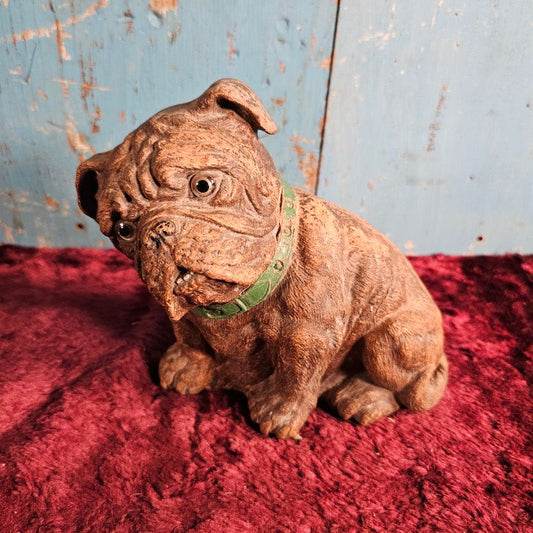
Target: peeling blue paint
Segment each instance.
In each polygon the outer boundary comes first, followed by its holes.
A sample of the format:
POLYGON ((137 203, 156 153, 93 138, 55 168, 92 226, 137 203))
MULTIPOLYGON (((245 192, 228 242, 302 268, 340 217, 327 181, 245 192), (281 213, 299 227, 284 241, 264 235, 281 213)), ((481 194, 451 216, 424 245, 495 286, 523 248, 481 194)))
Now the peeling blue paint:
POLYGON ((83 216, 77 206, 73 182, 77 162, 97 151, 107 150, 159 109, 197 97, 215 79, 234 76, 248 83, 258 94, 280 128, 276 136, 261 136, 284 176, 294 184, 316 189, 318 170, 318 193, 365 217, 408 253, 533 253, 533 93, 533 3, 521 0, 503 5, 487 0, 435 0, 410 2, 346 0, 247 1, 182 0, 172 4, 178 8, 155 11, 149 2, 112 2, 108 0, 62 0, 18 2, 4 0, 0 7, 0 241, 31 245, 70 246, 107 246, 96 225, 83 216))
POLYGON ((391 2, 354 0, 341 2, 318 193, 362 216, 386 234, 405 252, 416 254, 438 253, 469 254, 517 252, 533 253, 533 114, 526 104, 533 99, 533 4, 528 0, 518 0, 504 4, 487 0, 391 2), (366 185, 370 180, 376 185, 371 191, 366 185))
POLYGON ((179 1, 177 9, 152 10, 147 2, 113 2, 106 0, 53 1, 49 2, 0 2, 0 144, 7 146, 9 151, 0 153, 0 191, 22 192, 26 207, 20 210, 20 222, 14 228, 12 200, 0 194, 0 241, 32 245, 45 243, 54 246, 100 246, 104 241, 95 224, 87 220, 78 210, 74 190, 74 174, 78 161, 96 151, 104 151, 121 142, 126 134, 162 108, 194 98, 218 78, 235 77, 247 82, 259 95, 281 130, 276 136, 264 140, 281 170, 293 183, 304 185, 308 177, 300 170, 289 138, 296 134, 317 140, 309 149, 317 159, 320 138, 318 126, 323 114, 329 72, 321 68, 319 63, 331 54, 336 6, 334 2, 308 1, 285 2, 211 1, 179 1), (62 208, 58 211, 50 210, 44 197, 52 198, 62 208), (282 95, 291 95, 281 104, 276 104, 282 95))

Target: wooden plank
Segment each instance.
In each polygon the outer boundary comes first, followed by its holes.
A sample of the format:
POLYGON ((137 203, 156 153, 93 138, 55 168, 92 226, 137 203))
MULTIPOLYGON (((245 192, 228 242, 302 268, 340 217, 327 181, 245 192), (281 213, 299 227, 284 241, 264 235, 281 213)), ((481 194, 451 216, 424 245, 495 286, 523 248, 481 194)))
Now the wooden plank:
POLYGON ((410 2, 343 0, 341 4, 318 190, 319 194, 359 214, 388 235, 404 252, 417 254, 533 252, 533 60, 533 5, 530 0, 518 0, 503 4, 487 0, 471 1, 418 0, 410 2))
POLYGON ((321 125, 324 112, 336 10, 336 2, 315 0, 257 2, 206 0, 197 1, 155 0, 142 2, 99 0, 60 0, 25 2, 3 0, 0 4, 0 217, 0 241, 32 245, 67 246, 108 246, 96 227, 77 208, 73 183, 77 162, 97 151, 103 151, 119 143, 128 132, 161 108, 196 97, 215 80, 222 77, 236 77, 246 82, 258 93, 281 130, 275 137, 264 139, 280 170, 293 183, 315 189, 321 125))

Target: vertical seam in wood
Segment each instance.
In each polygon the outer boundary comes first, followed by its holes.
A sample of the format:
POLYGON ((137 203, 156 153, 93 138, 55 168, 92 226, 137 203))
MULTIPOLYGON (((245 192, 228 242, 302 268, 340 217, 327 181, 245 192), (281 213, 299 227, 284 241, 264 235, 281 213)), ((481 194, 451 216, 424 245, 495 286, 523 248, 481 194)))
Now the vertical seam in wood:
POLYGON ((340 12, 342 0, 337 0, 337 5, 334 24, 333 33, 330 67, 328 77, 325 98, 323 118, 322 116, 323 124, 321 135, 319 149, 319 153, 317 173, 314 192, 316 194, 321 176, 321 171, 323 155, 324 138, 327 125, 327 117, 331 83, 333 70, 335 62, 336 42, 337 38, 338 26, 340 12))

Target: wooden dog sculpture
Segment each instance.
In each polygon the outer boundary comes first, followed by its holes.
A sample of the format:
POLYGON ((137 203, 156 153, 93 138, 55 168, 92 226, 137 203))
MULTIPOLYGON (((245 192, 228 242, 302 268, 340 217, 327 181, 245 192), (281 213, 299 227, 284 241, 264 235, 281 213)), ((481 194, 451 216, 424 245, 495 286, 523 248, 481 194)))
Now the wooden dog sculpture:
POLYGON ((396 411, 400 404, 418 412, 429 409, 439 401, 447 384, 448 364, 443 349, 442 315, 408 261, 385 237, 360 218, 309 193, 292 188, 281 179, 272 160, 256 134, 259 129, 272 134, 277 128, 252 90, 238 80, 224 79, 213 84, 197 100, 162 110, 130 134, 113 150, 95 155, 78 167, 76 180, 80 209, 98 222, 101 230, 132 262, 150 291, 167 312, 177 339, 161 359, 159 372, 162 387, 191 395, 210 388, 232 388, 243 392, 248 400, 251 417, 263 433, 283 438, 299 438, 299 431, 321 396, 345 419, 353 418, 366 425, 396 411))

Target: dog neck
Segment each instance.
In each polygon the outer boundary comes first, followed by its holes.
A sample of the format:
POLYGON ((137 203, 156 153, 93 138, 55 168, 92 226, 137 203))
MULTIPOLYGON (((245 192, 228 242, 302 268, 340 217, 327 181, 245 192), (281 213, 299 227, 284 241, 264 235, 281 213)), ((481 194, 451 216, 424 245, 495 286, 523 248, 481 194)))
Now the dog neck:
POLYGON ((237 299, 225 304, 214 304, 198 307, 192 310, 195 314, 205 318, 218 319, 229 318, 247 311, 262 302, 273 292, 284 276, 288 268, 292 251, 296 227, 296 197, 292 187, 280 176, 282 187, 282 219, 280 225, 279 238, 274 255, 269 265, 256 282, 242 293, 237 299))

